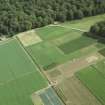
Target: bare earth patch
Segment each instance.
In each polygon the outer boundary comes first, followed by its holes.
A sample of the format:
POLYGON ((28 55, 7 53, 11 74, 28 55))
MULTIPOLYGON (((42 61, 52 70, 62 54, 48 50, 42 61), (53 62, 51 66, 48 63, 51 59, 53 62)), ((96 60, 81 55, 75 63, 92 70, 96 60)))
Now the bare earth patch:
POLYGON ((24 46, 29 46, 35 44, 36 44, 42 41, 42 39, 36 34, 35 30, 31 30, 31 31, 24 32, 17 35, 17 36, 21 42, 24 46))
POLYGON ((32 94, 31 98, 34 105, 44 105, 40 97, 41 96, 35 95, 37 94, 32 94))
POLYGON ((79 59, 75 59, 71 61, 67 62, 64 64, 58 66, 52 69, 53 70, 46 71, 46 73, 45 73, 48 79, 53 83, 57 82, 55 83, 57 83, 61 82, 64 78, 68 78, 73 76, 75 73, 75 72, 79 71, 79 70, 89 66, 90 65, 91 65, 103 59, 104 58, 101 54, 97 53, 92 53, 94 54, 88 55, 85 57, 83 57, 79 59), (55 72, 56 75, 54 75, 55 72))

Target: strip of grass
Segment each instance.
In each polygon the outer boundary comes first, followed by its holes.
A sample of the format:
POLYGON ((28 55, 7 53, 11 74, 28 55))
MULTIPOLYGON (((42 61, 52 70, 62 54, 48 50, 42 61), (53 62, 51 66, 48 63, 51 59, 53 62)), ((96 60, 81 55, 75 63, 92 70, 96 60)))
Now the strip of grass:
POLYGON ((36 91, 47 86, 47 82, 45 78, 39 73, 37 66, 33 63, 31 59, 24 50, 17 40, 14 39, 7 43, 2 45, 0 45, 0 59, 1 57, 0 66, 0 105, 33 105, 30 96, 31 94, 36 91))
POLYGON ((105 19, 105 14, 101 15, 99 15, 90 17, 84 18, 80 20, 70 21, 71 22, 66 22, 60 25, 67 26, 70 28, 75 28, 83 30, 89 31, 90 27, 97 22, 101 21, 105 19))
POLYGON ((85 86, 89 88, 92 93, 96 96, 99 101, 100 99, 100 102, 104 105, 105 105, 105 78, 93 67, 89 67, 76 73, 76 76, 83 82, 85 86))

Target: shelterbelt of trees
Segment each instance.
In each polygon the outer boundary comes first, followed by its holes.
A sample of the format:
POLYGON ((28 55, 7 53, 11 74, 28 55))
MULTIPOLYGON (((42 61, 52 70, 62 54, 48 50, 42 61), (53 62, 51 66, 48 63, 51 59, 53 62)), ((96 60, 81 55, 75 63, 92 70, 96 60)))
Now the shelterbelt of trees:
POLYGON ((76 19, 81 19, 84 17, 91 16, 99 14, 101 14, 105 13, 105 0, 0 0, 0 35, 12 36, 20 32, 21 32, 35 28, 47 25, 48 24, 52 23, 55 21, 59 21, 61 22, 68 21, 76 19))
POLYGON ((103 37, 105 37, 105 20, 103 21, 101 21, 97 23, 92 26, 91 25, 90 32, 92 35, 97 35, 103 37))

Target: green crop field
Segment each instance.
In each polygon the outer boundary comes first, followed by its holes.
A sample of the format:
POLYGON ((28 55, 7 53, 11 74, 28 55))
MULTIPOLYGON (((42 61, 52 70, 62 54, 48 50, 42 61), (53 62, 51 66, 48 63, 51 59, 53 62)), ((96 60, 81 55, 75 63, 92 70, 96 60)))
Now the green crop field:
POLYGON ((10 40, 6 43, 1 43, 0 48, 0 59, 2 59, 0 63, 0 105, 33 105, 30 97, 32 93, 38 90, 47 86, 47 82, 45 78, 41 75, 36 65, 34 64, 29 56, 24 50, 20 44, 16 39, 12 39, 14 40, 10 40))
POLYGON ((61 33, 61 36, 57 38, 52 40, 52 44, 53 43, 58 46, 60 46, 60 45, 71 41, 79 38, 80 37, 82 37, 80 36, 84 33, 83 32, 70 29, 69 28, 69 32, 64 34, 63 36, 61 33))
POLYGON ((44 67, 45 70, 47 67, 50 68, 47 66, 52 66, 57 65, 57 60, 62 58, 63 54, 62 56, 62 52, 61 54, 60 51, 54 47, 51 43, 45 42, 46 43, 42 43, 35 45, 29 46, 28 49, 29 53, 31 54, 34 59, 35 60, 44 67))
POLYGON ((36 32, 42 39, 47 40, 53 39, 58 37, 62 35, 64 35, 69 32, 69 29, 67 28, 56 26, 47 26, 42 28, 36 29, 36 32))
POLYGON ((89 46, 95 43, 96 41, 96 40, 86 36, 82 36, 77 39, 73 40, 69 42, 67 42, 63 44, 62 44, 58 47, 66 54, 71 53, 78 50, 89 46))
MULTIPOLYGON (((90 88, 90 90, 97 98, 103 105, 105 105, 105 92, 104 94, 105 88, 105 77, 98 71, 97 70, 95 67, 91 66, 87 68, 76 73, 76 75, 84 84, 89 90, 90 88)), ((99 68, 100 69, 103 67, 99 68)))

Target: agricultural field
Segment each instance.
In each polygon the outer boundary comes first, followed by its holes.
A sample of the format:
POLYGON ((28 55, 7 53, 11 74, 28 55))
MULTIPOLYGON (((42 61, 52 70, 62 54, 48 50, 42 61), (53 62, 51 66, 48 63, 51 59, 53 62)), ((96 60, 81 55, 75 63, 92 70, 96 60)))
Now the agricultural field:
POLYGON ((35 105, 65 105, 63 103, 57 95, 53 88, 51 87, 47 87, 49 88, 42 89, 42 90, 37 92, 33 94, 32 93, 32 98, 35 105))
POLYGON ((57 92, 61 98, 65 103, 67 105, 101 105, 101 104, 91 93, 78 79, 74 76, 73 77, 65 79, 64 81, 57 85, 55 89, 56 89, 57 92))
POLYGON ((17 37, 23 45, 23 46, 27 46, 31 45, 36 44, 42 41, 42 39, 36 34, 35 29, 28 31, 21 33, 20 33, 16 35, 17 37))
POLYGON ((22 34, 18 36, 19 41, 23 44, 23 46, 32 59, 34 63, 38 65, 39 68, 40 66, 41 71, 46 77, 49 81, 50 85, 54 87, 50 89, 47 88, 41 89, 45 91, 40 90, 31 94, 31 99, 35 105, 41 105, 45 104, 50 103, 50 105, 63 105, 62 102, 66 105, 102 105, 100 104, 105 102, 103 97, 101 101, 99 98, 104 96, 104 92, 102 95, 101 93, 105 87, 104 87, 101 82, 99 87, 97 86, 101 79, 103 82, 105 73, 103 69, 101 68, 105 67, 104 63, 105 57, 105 41, 101 38, 94 38, 90 36, 83 32, 87 32, 92 24, 96 23, 96 22, 104 19, 105 15, 98 15, 100 16, 96 16, 82 19, 83 20, 79 20, 68 22, 49 25, 29 32, 25 32, 28 34, 22 33, 22 34), (100 75, 99 78, 102 78, 96 83, 94 83, 97 76, 100 75), (58 99, 58 95, 62 101, 56 103, 58 99), (102 87, 102 89, 99 93, 98 89, 102 87), (23 40, 25 36, 27 40, 23 40), (91 75, 89 74, 87 73, 92 72, 91 75), (84 74, 82 74, 82 68, 84 74), (91 83, 88 82, 91 80, 91 83), (56 90, 57 94, 55 92, 56 90), (29 36, 29 41, 28 39, 29 36), (92 87, 95 86, 97 87, 92 87), (53 94, 55 95, 50 95, 53 94), (34 101, 37 100, 39 101, 34 101))
POLYGON ((105 92, 104 94, 105 86, 105 73, 104 75, 105 72, 103 68, 103 64, 105 66, 105 62, 104 64, 105 61, 103 61, 103 63, 102 62, 98 64, 95 66, 91 66, 87 68, 76 73, 76 75, 83 83, 96 97, 102 104, 103 105, 105 105, 105 92))
POLYGON ((48 42, 44 42, 36 45, 34 45, 30 47, 28 47, 28 51, 34 59, 35 60, 45 69, 50 68, 56 65, 57 65, 57 60, 62 58, 63 54, 55 47, 53 47, 55 46, 48 42))
POLYGON ((90 24, 94 24, 98 20, 103 20, 103 19, 105 16, 105 15, 100 15, 98 16, 86 18, 82 20, 77 20, 70 23, 68 22, 62 24, 58 23, 57 25, 51 25, 36 29, 35 31, 35 35, 39 36, 42 41, 38 43, 32 45, 26 46, 25 47, 31 56, 32 56, 33 60, 37 61, 37 62, 44 70, 48 70, 59 65, 69 61, 70 60, 78 59, 85 56, 95 52, 100 51, 98 50, 105 48, 104 43, 100 43, 100 40, 96 39, 86 35, 81 27, 89 29, 88 28, 92 25, 90 24), (76 26, 80 26, 80 28, 78 27, 76 26), (73 24, 74 26, 71 25, 73 24), (88 25, 87 23, 88 21, 88 25))
POLYGON ((36 33, 44 40, 50 40, 51 38, 51 40, 55 38, 60 37, 62 35, 66 35, 64 34, 69 33, 70 30, 67 28, 56 26, 47 26, 40 28, 36 29, 36 33))
MULTIPOLYGON (((85 35, 83 35, 83 32, 79 31, 79 32, 76 30, 69 29, 69 32, 61 34, 60 36, 55 39, 43 40, 42 42, 28 46, 26 48, 29 53, 36 62, 37 60, 37 62, 44 70, 51 69, 54 67, 55 67, 60 64, 67 62, 67 61, 80 58, 86 55, 88 55, 92 53, 96 52, 104 47, 104 44, 103 43, 99 43, 97 39, 94 39, 85 35)), ((49 26, 45 28, 51 27, 52 26, 49 26)), ((49 35, 50 37, 50 32, 49 35)), ((43 37, 45 36, 44 34, 43 37)))
POLYGON ((59 48, 66 54, 68 54, 80 49, 83 48, 87 47, 95 43, 97 41, 89 37, 85 36, 82 36, 74 40, 68 42, 60 45, 59 48), (78 43, 78 47, 77 45, 78 43))
POLYGON ((47 86, 48 84, 46 79, 42 75, 39 71, 39 70, 30 57, 21 45, 16 39, 12 39, 2 43, 1 41, 0 46, 0 58, 3 60, 0 63, 0 104, 3 105, 33 105, 31 98, 30 98, 32 93, 47 86))

